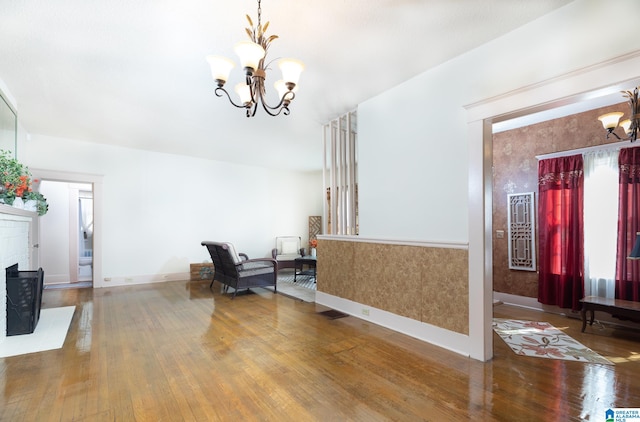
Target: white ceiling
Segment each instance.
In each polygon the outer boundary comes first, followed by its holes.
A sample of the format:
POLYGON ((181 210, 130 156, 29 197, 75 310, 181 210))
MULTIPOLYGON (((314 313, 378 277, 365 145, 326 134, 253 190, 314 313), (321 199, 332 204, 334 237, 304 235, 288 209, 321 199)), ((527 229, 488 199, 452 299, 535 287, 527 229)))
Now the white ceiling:
MULTIPOLYGON (((205 55, 220 54, 236 60, 232 45, 245 38, 246 13, 256 19, 257 1, 245 0, 2 0, 0 7, 0 74, 16 101, 21 122, 27 132, 247 164, 312 171, 321 167, 322 125, 360 103, 424 71, 491 40, 572 1, 562 0, 327 0, 312 2, 300 0, 262 0, 262 22, 270 21, 268 33, 280 36, 270 47, 268 59, 295 56, 307 65, 300 81, 300 89, 288 116, 270 117, 261 112, 251 120, 221 97, 217 99, 205 55)), ((232 87, 242 78, 237 66, 227 86, 232 87)), ((278 76, 267 74, 268 90, 278 76)))

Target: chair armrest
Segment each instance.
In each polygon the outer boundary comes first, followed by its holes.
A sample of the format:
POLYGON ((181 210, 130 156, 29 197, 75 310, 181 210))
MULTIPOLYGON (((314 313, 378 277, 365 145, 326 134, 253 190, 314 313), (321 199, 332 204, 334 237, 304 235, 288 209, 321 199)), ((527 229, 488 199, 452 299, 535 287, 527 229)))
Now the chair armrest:
POLYGON ((249 259, 249 258, 247 254, 243 253, 240 253, 238 254, 240 258, 244 261, 250 260, 249 259))

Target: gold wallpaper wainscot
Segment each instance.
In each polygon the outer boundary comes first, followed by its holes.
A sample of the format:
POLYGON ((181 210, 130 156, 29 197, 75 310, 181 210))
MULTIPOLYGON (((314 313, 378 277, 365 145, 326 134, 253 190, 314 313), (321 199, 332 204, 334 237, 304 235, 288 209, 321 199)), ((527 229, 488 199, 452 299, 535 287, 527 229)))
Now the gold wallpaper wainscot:
POLYGON ((468 334, 468 309, 469 305, 468 288, 468 250, 462 249, 399 245, 382 243, 356 242, 323 239, 318 242, 317 290, 327 294, 346 299, 462 334, 468 334))

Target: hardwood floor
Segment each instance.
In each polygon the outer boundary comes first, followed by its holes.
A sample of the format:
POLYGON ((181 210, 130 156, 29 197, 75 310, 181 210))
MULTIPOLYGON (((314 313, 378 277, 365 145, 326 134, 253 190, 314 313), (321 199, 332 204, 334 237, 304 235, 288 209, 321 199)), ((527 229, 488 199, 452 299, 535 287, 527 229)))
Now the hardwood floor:
POLYGON ((495 359, 484 364, 352 317, 331 320, 317 313, 327 308, 267 292, 239 296, 232 300, 208 288, 208 282, 182 282, 100 289, 73 289, 45 290, 43 308, 76 304, 77 308, 63 349, 0 359, 0 421, 418 421, 540 421, 603 420, 608 407, 640 407, 640 333, 593 326, 581 333, 579 320, 501 305, 494 309, 496 317, 547 321, 601 354, 616 360, 616 365, 603 365, 516 356, 498 337, 494 336, 495 359))

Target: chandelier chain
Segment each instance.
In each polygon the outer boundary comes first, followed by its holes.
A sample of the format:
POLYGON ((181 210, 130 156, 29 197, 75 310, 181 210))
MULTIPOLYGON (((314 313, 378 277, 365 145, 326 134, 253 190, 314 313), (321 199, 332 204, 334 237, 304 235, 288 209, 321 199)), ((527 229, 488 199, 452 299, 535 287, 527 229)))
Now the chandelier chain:
POLYGON ((261 0, 258 0, 258 7, 257 11, 258 21, 258 25, 260 28, 261 22, 261 0))

